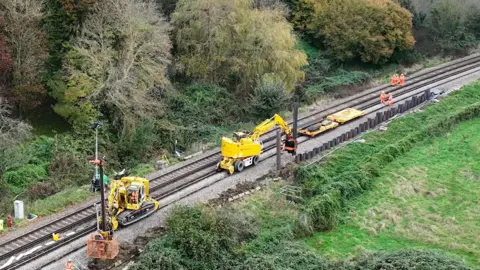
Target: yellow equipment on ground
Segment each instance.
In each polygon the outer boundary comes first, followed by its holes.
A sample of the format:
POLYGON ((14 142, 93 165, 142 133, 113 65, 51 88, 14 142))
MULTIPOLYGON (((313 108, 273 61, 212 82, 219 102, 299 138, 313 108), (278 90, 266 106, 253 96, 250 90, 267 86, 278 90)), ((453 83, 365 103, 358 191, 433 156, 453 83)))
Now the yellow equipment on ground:
POLYGON ((126 226, 139 220, 155 212, 159 207, 159 202, 150 197, 149 196, 149 180, 138 177, 127 177, 125 174, 125 169, 119 175, 118 173, 112 182, 108 199, 108 208, 111 219, 113 230, 117 229, 119 225, 126 226))
POLYGON ((340 124, 343 124, 349 121, 364 115, 367 113, 353 108, 348 108, 346 109, 331 115, 327 116, 327 120, 334 121, 340 124))
POLYGON ((286 138, 283 142, 282 149, 294 155, 296 152, 297 142, 293 137, 292 132, 286 121, 276 113, 272 118, 266 120, 256 127, 253 133, 245 132, 234 132, 234 138, 223 137, 221 147, 222 159, 217 166, 217 170, 227 170, 231 175, 236 171, 241 172, 246 167, 258 164, 260 155, 263 147, 262 142, 259 141, 260 136, 268 131, 276 125, 286 134, 286 138))
POLYGON ((320 122, 308 127, 304 129, 297 129, 298 134, 304 135, 308 136, 313 137, 319 134, 335 128, 340 125, 366 114, 366 112, 362 111, 352 108, 348 108, 346 109, 331 115, 327 116, 327 119, 323 120, 320 122))
POLYGON ((313 137, 328 130, 336 128, 339 124, 336 122, 329 120, 324 120, 321 122, 313 125, 305 129, 300 129, 298 130, 298 134, 304 135, 308 136, 313 137))

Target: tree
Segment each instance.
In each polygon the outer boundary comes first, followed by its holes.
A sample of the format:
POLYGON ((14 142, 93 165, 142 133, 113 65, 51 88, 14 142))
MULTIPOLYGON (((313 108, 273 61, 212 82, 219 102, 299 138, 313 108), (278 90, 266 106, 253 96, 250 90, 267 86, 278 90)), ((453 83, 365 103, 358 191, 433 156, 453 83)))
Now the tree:
POLYGON ((25 123, 10 117, 11 111, 11 107, 4 99, 0 98, 0 151, 3 153, 6 149, 11 148, 27 139, 31 137, 31 126, 25 123))
POLYGON ((454 0, 440 0, 434 4, 427 18, 427 25, 429 29, 429 36, 441 50, 452 52, 453 51, 461 51, 475 44, 475 35, 468 30, 467 23, 467 14, 469 14, 469 6, 454 0))
POLYGON ((5 20, 5 25, 4 30, 7 43, 11 50, 13 58, 13 68, 12 91, 9 96, 12 101, 17 104, 20 111, 24 111, 32 109, 40 105, 45 100, 46 92, 41 82, 41 75, 44 70, 44 60, 48 55, 46 45, 45 35, 40 28, 40 22, 42 15, 41 9, 42 9, 41 1, 35 0, 5 0, 0 3, 0 11, 3 15, 5 20))
POLYGON ((167 82, 164 72, 168 63, 169 53, 171 47, 168 35, 169 26, 157 12, 157 8, 152 1, 104 0, 96 3, 91 13, 85 21, 81 33, 74 41, 72 50, 67 54, 64 72, 69 75, 64 84, 60 84, 54 89, 53 94, 58 101, 54 108, 56 112, 74 123, 82 123, 96 117, 103 115, 119 130, 134 123, 140 118, 147 118, 158 114, 161 108, 161 103, 154 91, 167 82))
POLYGON ((246 98, 255 85, 256 80, 266 73, 272 73, 280 77, 288 90, 293 89, 294 85, 304 77, 301 67, 307 64, 306 55, 295 48, 296 40, 291 28, 281 11, 276 9, 254 9, 251 2, 247 0, 232 1, 228 0, 200 0, 196 1, 180 0, 172 17, 178 62, 185 67, 185 75, 204 83, 215 83, 223 86, 236 88, 238 96, 246 98))
POLYGON ((46 60, 46 74, 45 82, 48 88, 55 88, 57 83, 61 84, 62 76, 61 70, 63 65, 63 61, 67 53, 71 48, 70 40, 71 40, 79 30, 89 11, 95 1, 93 0, 45 0, 43 6, 44 13, 42 20, 42 28, 46 33, 50 55, 46 60))
POLYGON ((396 0, 397 3, 402 7, 406 9, 411 13, 413 17, 413 22, 412 20, 413 26, 413 27, 417 28, 421 26, 423 23, 426 17, 426 14, 420 11, 421 12, 418 12, 412 0, 396 0))
POLYGON ((7 84, 9 81, 9 79, 12 69, 13 60, 10 54, 6 44, 6 37, 2 34, 1 34, 3 31, 1 30, 4 24, 4 21, 2 17, 0 17, 0 87, 0 92, 5 93, 7 84))
POLYGON ((293 11, 293 22, 297 28, 314 38, 319 47, 324 47, 334 58, 343 61, 359 57, 363 62, 380 63, 386 62, 394 52, 408 49, 414 46, 414 39, 411 33, 412 25, 412 17, 411 13, 390 0, 340 0, 336 1, 324 0, 300 0, 293 11))

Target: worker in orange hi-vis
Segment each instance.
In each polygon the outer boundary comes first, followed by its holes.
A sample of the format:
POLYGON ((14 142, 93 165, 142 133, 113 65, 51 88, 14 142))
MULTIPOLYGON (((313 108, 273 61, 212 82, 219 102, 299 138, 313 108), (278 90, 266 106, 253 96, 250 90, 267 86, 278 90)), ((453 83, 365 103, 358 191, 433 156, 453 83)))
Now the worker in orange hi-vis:
POLYGON ((68 259, 67 263, 66 264, 66 268, 64 269, 69 270, 74 270, 74 266, 71 259, 68 259))
POLYGON ((401 86, 404 86, 405 84, 405 75, 402 73, 399 78, 399 82, 401 86))
POLYGON ((393 96, 390 92, 388 100, 388 105, 390 108, 393 104, 393 96))
POLYGON ((380 95, 380 102, 384 104, 386 100, 387 96, 383 90, 380 95))
POLYGON ((396 84, 395 79, 395 75, 392 75, 390 79, 390 84, 391 86, 395 86, 396 84))
POLYGON ((14 219, 12 217, 10 213, 7 215, 7 227, 9 228, 13 227, 14 223, 14 219))

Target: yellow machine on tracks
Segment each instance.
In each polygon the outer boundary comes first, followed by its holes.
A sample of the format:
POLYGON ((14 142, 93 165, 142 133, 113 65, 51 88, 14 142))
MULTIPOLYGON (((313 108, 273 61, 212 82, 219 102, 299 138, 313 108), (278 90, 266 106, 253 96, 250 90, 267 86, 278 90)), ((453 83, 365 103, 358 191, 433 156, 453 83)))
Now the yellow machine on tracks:
POLYGON ((226 170, 232 175, 235 171, 240 172, 246 167, 258 164, 260 155, 264 146, 261 141, 259 141, 260 136, 268 131, 276 125, 285 133, 286 138, 283 142, 282 149, 294 155, 296 154, 297 143, 287 122, 286 122, 277 113, 271 118, 266 120, 256 127, 253 133, 245 132, 238 132, 234 133, 234 138, 224 137, 222 139, 221 152, 223 157, 217 166, 217 171, 226 170))
POLYGON ((300 134, 308 136, 313 137, 328 130, 336 128, 339 124, 336 122, 329 120, 324 120, 319 123, 313 125, 307 128, 298 130, 298 134, 300 134))
POLYGON ((325 119, 320 122, 308 127, 304 129, 298 129, 298 134, 304 135, 308 136, 313 137, 319 134, 335 128, 340 125, 357 118, 362 116, 366 114, 366 112, 362 111, 352 108, 348 108, 346 109, 331 115, 327 116, 327 119, 325 119))
POLYGON ((117 174, 112 182, 108 199, 108 208, 112 221, 114 231, 120 226, 126 226, 146 217, 154 213, 159 207, 159 202, 150 197, 149 196, 149 180, 144 178, 136 177, 129 177, 127 173, 124 170, 117 174))

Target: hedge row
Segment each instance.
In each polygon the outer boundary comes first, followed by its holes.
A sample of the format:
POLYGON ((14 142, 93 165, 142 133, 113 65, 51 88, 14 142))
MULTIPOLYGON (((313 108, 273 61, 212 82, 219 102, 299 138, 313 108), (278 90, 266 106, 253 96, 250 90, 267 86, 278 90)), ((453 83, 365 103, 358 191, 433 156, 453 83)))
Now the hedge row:
MULTIPOLYGON (((335 228, 339 222, 340 213, 348 200, 363 193, 369 189, 375 177, 379 176, 380 172, 386 165, 410 150, 421 142, 430 137, 435 136, 440 136, 452 130, 457 123, 480 116, 480 102, 478 102, 453 112, 442 118, 438 118, 423 126, 417 126, 417 130, 406 134, 398 133, 398 137, 392 144, 387 144, 383 147, 374 149, 377 151, 363 156, 360 154, 358 158, 364 160, 344 167, 344 171, 336 175, 329 174, 319 167, 303 168, 299 169, 299 176, 304 188, 303 194, 307 201, 304 207, 304 213, 297 222, 296 227, 296 232, 302 234, 309 234, 315 231, 326 231, 335 228)), ((452 109, 448 106, 444 106, 444 109, 452 109)))

